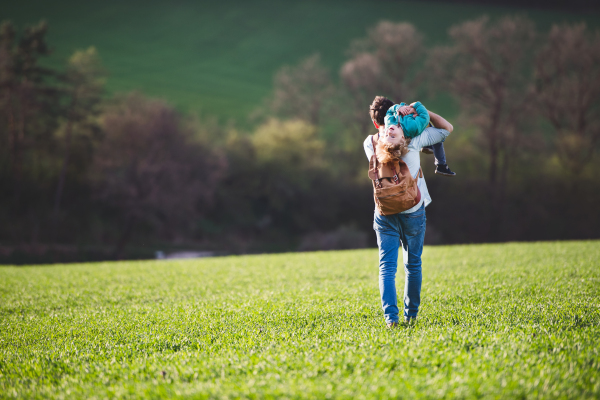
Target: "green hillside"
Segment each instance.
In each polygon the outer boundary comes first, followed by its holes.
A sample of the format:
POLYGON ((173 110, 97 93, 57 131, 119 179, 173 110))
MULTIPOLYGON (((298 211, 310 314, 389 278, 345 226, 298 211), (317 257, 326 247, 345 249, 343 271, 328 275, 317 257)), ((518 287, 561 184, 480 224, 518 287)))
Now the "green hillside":
MULTIPOLYGON (((0 399, 119 398, 210 398, 251 399, 278 398, 301 399, 451 398, 470 399, 596 399, 600 397, 600 241, 425 247, 424 254, 424 276, 421 311, 417 325, 390 330, 385 326, 379 302, 376 249, 367 250, 230 257, 195 260, 129 262, 0 268, 0 399)), ((401 267, 397 279, 402 293, 403 271, 401 267)))
POLYGON ((340 0, 318 1, 291 0, 283 1, 250 1, 228 0, 215 2, 183 0, 168 2, 153 0, 92 2, 68 0, 59 2, 25 0, 1 2, 0 17, 22 24, 46 19, 50 26, 49 40, 56 50, 52 62, 57 65, 75 50, 92 46, 97 47, 110 73, 108 88, 111 92, 138 89, 149 95, 161 97, 184 109, 235 119, 252 111, 270 91, 273 75, 283 64, 293 64, 317 51, 336 74, 345 57, 350 40, 364 36, 366 29, 382 19, 412 22, 425 33, 429 44, 443 42, 448 26, 484 14, 495 16, 518 13, 530 15, 544 30, 554 22, 586 20, 591 26, 600 26, 600 17, 561 12, 529 11, 511 8, 495 8, 473 5, 452 5, 428 2, 400 1, 344 1, 340 0))

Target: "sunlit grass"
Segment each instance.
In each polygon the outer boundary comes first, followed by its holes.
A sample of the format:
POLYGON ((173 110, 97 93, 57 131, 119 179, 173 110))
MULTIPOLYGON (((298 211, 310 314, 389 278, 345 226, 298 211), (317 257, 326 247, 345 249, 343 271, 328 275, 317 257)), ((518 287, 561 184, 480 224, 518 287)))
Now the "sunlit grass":
POLYGON ((600 397, 600 241, 433 247, 425 248, 423 303, 417 326, 390 330, 385 327, 379 305, 376 250, 246 256, 184 261, 156 261, 0 268, 0 398, 102 398, 106 397, 289 398, 596 398, 600 397))

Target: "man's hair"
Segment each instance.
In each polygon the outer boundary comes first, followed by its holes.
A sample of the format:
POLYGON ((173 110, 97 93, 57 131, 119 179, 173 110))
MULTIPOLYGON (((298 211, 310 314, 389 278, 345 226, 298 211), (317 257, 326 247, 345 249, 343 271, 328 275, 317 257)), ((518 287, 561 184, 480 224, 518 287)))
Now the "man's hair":
POLYGON ((380 126, 385 126, 385 117, 387 110, 395 104, 387 98, 383 96, 376 96, 371 105, 369 113, 372 119, 380 126))

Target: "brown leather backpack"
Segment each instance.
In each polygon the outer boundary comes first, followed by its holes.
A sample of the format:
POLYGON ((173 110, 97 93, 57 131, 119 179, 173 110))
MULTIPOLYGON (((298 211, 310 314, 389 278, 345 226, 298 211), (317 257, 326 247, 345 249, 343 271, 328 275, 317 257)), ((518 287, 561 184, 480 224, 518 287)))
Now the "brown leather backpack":
POLYGON ((391 163, 382 164, 378 162, 376 152, 376 142, 372 136, 372 141, 374 154, 371 158, 369 166, 369 177, 373 182, 375 204, 380 215, 390 215, 399 213, 407 210, 413 207, 419 203, 421 198, 421 194, 417 184, 418 177, 423 177, 422 171, 420 168, 417 179, 413 179, 405 162, 401 160, 391 163))

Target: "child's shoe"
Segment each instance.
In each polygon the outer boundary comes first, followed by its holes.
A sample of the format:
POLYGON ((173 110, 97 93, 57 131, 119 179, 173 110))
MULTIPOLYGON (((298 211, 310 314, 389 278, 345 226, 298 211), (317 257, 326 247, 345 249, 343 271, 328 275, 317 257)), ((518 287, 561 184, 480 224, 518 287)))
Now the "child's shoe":
POLYGON ((425 154, 434 154, 433 149, 431 146, 426 146, 428 147, 424 147, 420 150, 425 154))
POLYGON ((445 176, 452 177, 456 176, 456 173, 450 170, 447 164, 437 164, 436 167, 435 173, 438 174, 445 176))

